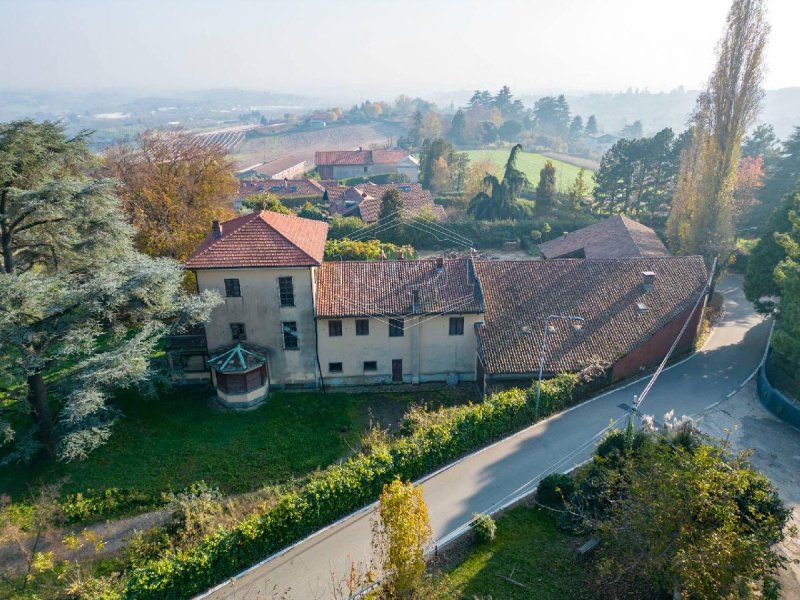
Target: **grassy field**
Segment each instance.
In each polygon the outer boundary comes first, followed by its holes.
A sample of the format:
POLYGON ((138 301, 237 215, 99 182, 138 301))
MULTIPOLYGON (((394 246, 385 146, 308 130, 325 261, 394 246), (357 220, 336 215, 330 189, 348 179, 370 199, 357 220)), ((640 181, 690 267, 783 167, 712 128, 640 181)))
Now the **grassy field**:
POLYGON ((370 413, 382 422, 398 420, 412 402, 423 400, 433 405, 451 404, 464 400, 465 389, 458 387, 435 391, 405 393, 378 391, 366 394, 306 392, 302 393, 275 392, 265 404, 252 411, 222 411, 208 406, 210 390, 206 388, 175 388, 162 392, 158 398, 143 400, 133 392, 122 394, 114 403, 125 415, 115 427, 109 443, 90 454, 86 461, 67 463, 44 461, 25 466, 0 467, 0 490, 18 501, 40 482, 52 482, 64 479, 63 494, 116 487, 154 494, 170 490, 178 491, 199 480, 228 493, 247 492, 268 484, 283 482, 328 465, 350 452, 367 426, 370 413))
POLYGON ((517 507, 498 519, 496 539, 489 544, 475 547, 462 562, 438 578, 433 597, 437 600, 456 598, 499 598, 511 600, 559 600, 588 598, 588 573, 574 550, 583 540, 571 537, 557 530, 552 520, 541 508, 517 507), (507 579, 512 579, 520 585, 512 583, 507 579))
MULTIPOLYGON (((579 167, 553 159, 549 159, 543 155, 535 153, 524 152, 519 154, 516 166, 526 174, 534 187, 538 183, 541 170, 547 161, 551 161, 556 169, 556 180, 558 191, 565 191, 574 180, 580 170, 579 167)), ((471 162, 482 160, 489 160, 502 170, 509 156, 509 150, 473 150, 467 151, 471 162)), ((585 178, 588 185, 593 189, 594 184, 591 173, 587 171, 585 178)))

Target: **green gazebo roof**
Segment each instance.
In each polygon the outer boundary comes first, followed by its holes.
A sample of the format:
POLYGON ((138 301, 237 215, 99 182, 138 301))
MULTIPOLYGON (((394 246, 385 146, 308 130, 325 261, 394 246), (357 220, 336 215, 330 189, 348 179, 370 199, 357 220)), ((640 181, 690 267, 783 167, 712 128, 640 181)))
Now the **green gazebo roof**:
POLYGON ((217 354, 209 358, 208 363, 215 371, 222 373, 236 373, 249 371, 259 367, 268 362, 267 352, 258 348, 237 343, 236 345, 217 354))

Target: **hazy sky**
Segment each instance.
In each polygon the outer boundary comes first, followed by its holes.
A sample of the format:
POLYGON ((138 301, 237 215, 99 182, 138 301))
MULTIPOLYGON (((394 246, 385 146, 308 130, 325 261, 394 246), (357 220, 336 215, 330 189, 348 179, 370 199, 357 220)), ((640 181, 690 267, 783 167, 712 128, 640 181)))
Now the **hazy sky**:
MULTIPOLYGON (((702 85, 712 69, 714 47, 721 34, 729 0, 331 0, 0 0, 0 88, 90 90, 122 87, 157 92, 226 87, 318 94, 358 93, 376 99, 403 91, 410 93, 497 87, 507 82, 517 92, 540 90, 622 90, 629 87, 667 90, 682 85, 692 89, 702 85)), ((769 0, 769 19, 772 25, 766 88, 800 86, 798 23, 800 19, 800 0, 769 0)))

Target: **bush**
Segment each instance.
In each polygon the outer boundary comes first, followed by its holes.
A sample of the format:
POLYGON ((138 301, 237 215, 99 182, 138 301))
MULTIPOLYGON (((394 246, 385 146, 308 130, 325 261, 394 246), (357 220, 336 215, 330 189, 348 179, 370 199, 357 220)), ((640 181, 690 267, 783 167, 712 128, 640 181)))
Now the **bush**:
POLYGON ((382 253, 388 259, 397 259, 402 254, 405 259, 412 259, 416 257, 416 252, 411 245, 399 246, 389 243, 383 243, 377 240, 357 241, 346 239, 326 241, 324 260, 367 261, 375 261, 380 259, 382 253))
POLYGON ((536 499, 537 503, 552 510, 562 510, 569 499, 575 490, 575 481, 569 474, 553 473, 546 477, 539 483, 536 493, 536 499))
POLYGON ((486 544, 491 542, 494 540, 496 532, 496 526, 495 522, 489 514, 474 514, 471 528, 474 533, 476 541, 481 544, 486 544))
POLYGON ((110 488, 100 491, 89 489, 84 493, 69 494, 62 504, 62 509, 66 517, 67 523, 72 524, 99 518, 110 518, 136 512, 153 509, 165 504, 166 500, 161 497, 134 490, 115 488, 110 488))
MULTIPOLYGON (((535 408, 528 400, 532 393, 517 389, 496 393, 477 404, 457 407, 447 413, 448 418, 415 428, 406 436, 395 439, 386 447, 378 447, 371 455, 358 454, 309 477, 305 484, 279 498, 277 503, 260 514, 249 516, 231 530, 219 529, 191 548, 165 552, 163 556, 131 571, 125 597, 132 600, 193 596, 332 522, 374 501, 385 485, 397 478, 407 481, 416 479, 444 464, 534 422, 535 408)), ((571 401, 577 378, 571 375, 563 375, 542 383, 542 415, 566 407, 571 401)))

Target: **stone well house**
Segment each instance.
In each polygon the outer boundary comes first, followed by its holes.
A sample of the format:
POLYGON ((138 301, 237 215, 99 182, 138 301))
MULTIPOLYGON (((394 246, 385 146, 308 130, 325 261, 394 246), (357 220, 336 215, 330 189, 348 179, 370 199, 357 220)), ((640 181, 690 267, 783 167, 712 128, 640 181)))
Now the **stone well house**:
POLYGON ((194 364, 191 376, 195 381, 205 371, 222 403, 235 407, 250 406, 263 400, 272 389, 403 383, 476 381, 483 391, 500 384, 529 385, 537 374, 545 328, 549 325, 544 365, 545 377, 564 371, 577 372, 591 365, 603 365, 611 380, 624 378, 661 361, 685 324, 677 349, 679 353, 692 348, 705 301, 707 273, 701 257, 644 256, 602 259, 563 259, 539 261, 518 261, 433 258, 413 261, 323 262, 327 223, 263 211, 212 226, 212 231, 185 265, 197 274, 198 290, 216 289, 225 298, 204 328, 204 335, 176 336, 170 342, 172 364, 194 364), (551 315, 581 316, 579 330, 562 321, 548 321, 551 315))

